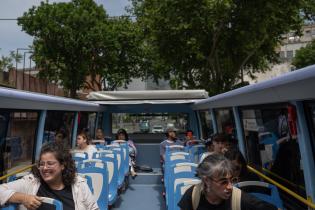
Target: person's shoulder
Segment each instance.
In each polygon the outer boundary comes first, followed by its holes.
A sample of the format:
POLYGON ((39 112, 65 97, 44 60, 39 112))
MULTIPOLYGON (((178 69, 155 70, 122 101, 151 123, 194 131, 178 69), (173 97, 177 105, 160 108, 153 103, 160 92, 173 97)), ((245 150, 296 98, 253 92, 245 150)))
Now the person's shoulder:
POLYGON ((97 150, 95 145, 90 145, 92 144, 88 145, 88 149, 93 150, 97 150))
POLYGON ((167 139, 164 139, 160 144, 160 145, 164 145, 167 144, 167 139))

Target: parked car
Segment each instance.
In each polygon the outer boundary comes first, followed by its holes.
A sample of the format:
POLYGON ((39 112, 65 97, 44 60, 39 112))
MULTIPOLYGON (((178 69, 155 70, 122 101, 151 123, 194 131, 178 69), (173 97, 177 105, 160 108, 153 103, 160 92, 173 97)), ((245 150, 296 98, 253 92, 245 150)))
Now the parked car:
POLYGON ((163 133, 164 131, 163 126, 159 125, 154 125, 152 128, 152 133, 163 133))

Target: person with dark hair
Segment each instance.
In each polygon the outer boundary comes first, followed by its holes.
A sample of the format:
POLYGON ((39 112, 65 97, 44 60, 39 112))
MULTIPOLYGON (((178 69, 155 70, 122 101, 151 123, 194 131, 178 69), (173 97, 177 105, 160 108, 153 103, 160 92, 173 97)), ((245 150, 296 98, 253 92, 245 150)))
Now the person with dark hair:
POLYGON ((185 136, 184 145, 187 146, 198 144, 198 143, 195 138, 193 134, 194 134, 192 130, 187 130, 185 134, 185 136))
POLYGON ((61 129, 59 131, 58 129, 55 133, 55 142, 62 145, 66 148, 70 147, 69 146, 67 138, 67 134, 66 134, 65 130, 61 129))
POLYGON ((86 135, 86 133, 81 132, 77 137, 77 145, 78 147, 76 151, 85 152, 88 154, 88 158, 91 159, 92 159, 94 151, 95 152, 97 152, 97 150, 95 146, 91 144, 90 138, 86 135))
POLYGON ((237 178, 239 182, 246 181, 259 181, 259 177, 255 174, 250 172, 247 168, 247 163, 244 157, 240 151, 236 148, 234 148, 232 149, 227 151, 224 155, 225 157, 231 161, 233 168, 233 176, 237 178))
POLYGON ((206 140, 205 144, 206 148, 206 152, 200 155, 200 164, 209 154, 216 153, 223 154, 227 151, 229 142, 228 136, 222 133, 218 133, 220 134, 215 134, 211 135, 209 139, 206 140))
POLYGON ((135 145, 133 141, 130 139, 129 138, 127 131, 124 129, 119 129, 116 134, 116 140, 120 141, 127 142, 129 150, 129 159, 130 173, 133 179, 134 178, 138 175, 137 174, 135 171, 136 163, 137 150, 135 145))
POLYGON ((204 161, 199 164, 197 168, 197 176, 201 179, 201 183, 190 187, 184 194, 178 204, 181 210, 206 210, 210 209, 223 210, 237 209, 246 210, 276 210, 277 208, 271 204, 260 200, 253 196, 244 192, 237 188, 233 187, 233 183, 237 181, 233 176, 233 167, 230 161, 221 154, 213 153, 205 158, 204 161))
POLYGON ((74 210, 72 209, 81 210, 94 210, 99 209, 97 204, 89 188, 85 179, 77 175, 76 172, 75 164, 68 149, 65 148, 59 144, 53 142, 44 145, 41 150, 39 158, 36 165, 32 169, 32 173, 21 178, 15 181, 0 185, 0 204, 1 206, 7 203, 15 203, 20 204, 20 209, 35 209, 39 210, 54 209, 53 205, 42 203, 42 197, 49 197, 61 201, 63 205, 63 210, 74 210))

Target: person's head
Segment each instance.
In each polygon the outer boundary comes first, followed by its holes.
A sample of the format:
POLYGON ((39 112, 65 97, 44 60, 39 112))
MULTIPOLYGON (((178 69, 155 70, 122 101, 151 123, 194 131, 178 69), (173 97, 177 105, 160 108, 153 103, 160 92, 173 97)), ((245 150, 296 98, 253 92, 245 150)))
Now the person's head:
POLYGON ((205 158, 197 167, 197 176, 201 179, 203 186, 203 191, 207 197, 209 195, 218 201, 226 200, 229 199, 232 193, 232 185, 234 182, 233 175, 233 168, 231 162, 221 154, 216 153, 212 153, 205 158))
POLYGON ((64 140, 65 142, 66 134, 64 130, 58 130, 57 132, 56 130, 55 137, 55 142, 60 143, 62 143, 64 140))
POLYGON ((185 136, 186 136, 186 140, 193 140, 194 139, 193 135, 193 131, 191 130, 187 130, 185 136))
POLYGON ((96 139, 99 140, 104 140, 105 137, 104 136, 103 130, 100 128, 99 127, 96 131, 96 139))
POLYGON ((219 133, 221 134, 216 134, 211 138, 212 148, 214 152, 221 153, 223 154, 225 151, 228 144, 228 138, 225 134, 219 133))
POLYGON ((86 133, 82 132, 81 133, 77 135, 77 146, 81 149, 85 148, 86 146, 90 144, 90 140, 87 135, 86 133))
POLYGON ((232 150, 237 149, 238 145, 237 139, 233 136, 235 135, 228 135, 227 137, 228 141, 226 142, 225 143, 225 148, 223 150, 224 153, 230 150, 232 150))
POLYGON ((225 157, 231 161, 233 168, 233 176, 241 178, 246 175, 247 171, 247 167, 246 166, 247 164, 245 159, 242 154, 237 148, 233 148, 233 149, 227 151, 224 155, 225 157))
POLYGON ((123 140, 128 141, 129 139, 128 135, 126 130, 121 128, 121 129, 118 130, 116 134, 116 140, 123 140))
POLYGON ((166 137, 170 140, 176 140, 176 131, 172 128, 168 128, 166 132, 166 137))
POLYGON ((211 137, 205 141, 206 150, 209 152, 213 152, 214 151, 213 146, 212 137, 211 137))
POLYGON ((76 169, 74 161, 68 149, 64 148, 60 144, 53 142, 44 144, 40 152, 39 160, 37 162, 37 166, 33 168, 32 172, 42 183, 51 184, 58 184, 62 183, 67 186, 69 186, 74 183, 75 178, 76 174, 76 169))

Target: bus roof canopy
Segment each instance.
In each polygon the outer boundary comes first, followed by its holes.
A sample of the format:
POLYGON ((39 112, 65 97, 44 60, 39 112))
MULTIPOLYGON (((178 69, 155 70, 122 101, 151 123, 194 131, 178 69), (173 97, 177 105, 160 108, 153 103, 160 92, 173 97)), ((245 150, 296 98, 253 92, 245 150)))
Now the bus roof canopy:
POLYGON ((208 93, 204 90, 145 90, 143 91, 102 91, 92 92, 87 96, 88 100, 95 101, 100 104, 146 104, 144 103, 153 104, 157 104, 180 103, 193 103, 198 100, 208 98, 208 93))

